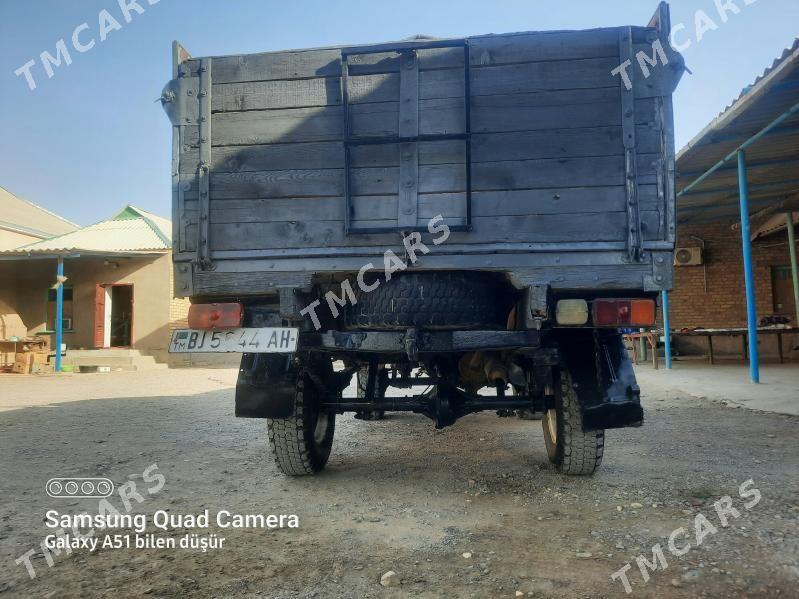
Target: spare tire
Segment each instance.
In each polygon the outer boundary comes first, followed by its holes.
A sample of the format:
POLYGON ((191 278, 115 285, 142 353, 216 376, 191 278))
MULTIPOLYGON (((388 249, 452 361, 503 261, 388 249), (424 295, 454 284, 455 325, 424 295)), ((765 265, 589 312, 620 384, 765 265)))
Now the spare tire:
POLYGON ((505 328, 507 315, 499 291, 502 287, 496 276, 490 273, 432 272, 395 273, 389 281, 381 281, 380 286, 370 292, 358 291, 356 304, 348 308, 347 323, 350 328, 362 329, 391 330, 412 328, 439 329, 505 328))

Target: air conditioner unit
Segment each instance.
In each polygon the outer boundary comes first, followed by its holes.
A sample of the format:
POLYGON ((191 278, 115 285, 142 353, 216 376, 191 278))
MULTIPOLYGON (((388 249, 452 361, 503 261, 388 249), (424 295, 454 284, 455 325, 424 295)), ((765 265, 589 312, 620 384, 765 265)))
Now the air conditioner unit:
POLYGON ((679 247, 675 249, 674 260, 674 266, 695 266, 703 264, 703 255, 701 247, 679 247))

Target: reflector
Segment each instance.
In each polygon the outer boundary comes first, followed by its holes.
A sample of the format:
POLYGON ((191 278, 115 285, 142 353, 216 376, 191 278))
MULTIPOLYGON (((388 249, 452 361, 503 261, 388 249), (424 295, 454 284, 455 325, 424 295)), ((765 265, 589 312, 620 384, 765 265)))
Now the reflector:
POLYGON ((193 304, 189 307, 188 317, 188 326, 193 329, 212 329, 235 328, 241 326, 243 318, 243 308, 242 304, 233 302, 229 303, 193 304))
POLYGON ((567 299, 565 300, 559 300, 556 305, 556 323, 563 325, 582 325, 587 323, 588 319, 588 306, 586 301, 582 299, 567 299))
POLYGON ((597 326, 623 326, 627 325, 638 326, 648 326, 655 323, 655 302, 650 299, 598 299, 593 302, 593 324, 597 326))

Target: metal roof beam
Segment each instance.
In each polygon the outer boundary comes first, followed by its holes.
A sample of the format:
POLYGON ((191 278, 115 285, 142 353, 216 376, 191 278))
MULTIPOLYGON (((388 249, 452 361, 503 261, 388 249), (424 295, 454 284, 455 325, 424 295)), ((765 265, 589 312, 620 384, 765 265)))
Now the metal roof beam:
MULTIPOLYGON (((750 190, 762 190, 780 186, 799 185, 799 179, 791 179, 777 182, 768 183, 752 184, 749 187, 750 190)), ((722 188, 717 188, 699 191, 691 192, 690 196, 710 195, 722 193, 730 193, 739 191, 737 187, 726 187, 722 188)))
MULTIPOLYGON (((754 134, 750 132, 738 132, 736 133, 722 133, 709 135, 709 139, 705 142, 693 147, 704 147, 715 144, 738 140, 739 139, 745 139, 754 134)), ((787 126, 774 128, 763 136, 789 135, 795 133, 799 133, 799 125, 789 125, 787 126)))
POLYGON ((746 149, 750 146, 755 143, 790 117, 799 112, 799 102, 779 116, 757 133, 749 138, 738 147, 709 169, 690 184, 677 193, 677 198, 689 193, 693 188, 700 184, 723 166, 729 161, 737 158, 738 152, 746 149))
MULTIPOLYGON (((794 158, 767 160, 757 162, 747 163, 747 170, 790 164, 799 164, 799 158, 794 158)), ((677 177, 691 177, 701 175, 703 171, 689 171, 687 172, 678 172, 677 177)), ((732 171, 736 170, 737 166, 733 164, 721 167, 716 172, 732 171)))
MULTIPOLYGON (((726 196, 721 202, 709 205, 707 204, 691 206, 687 206, 679 210, 680 213, 688 213, 706 211, 711 208, 737 207, 738 195, 726 196)), ((795 190, 790 190, 777 194, 759 197, 752 199, 750 195, 749 205, 760 205, 769 204, 779 199, 785 200, 797 191, 795 190)))

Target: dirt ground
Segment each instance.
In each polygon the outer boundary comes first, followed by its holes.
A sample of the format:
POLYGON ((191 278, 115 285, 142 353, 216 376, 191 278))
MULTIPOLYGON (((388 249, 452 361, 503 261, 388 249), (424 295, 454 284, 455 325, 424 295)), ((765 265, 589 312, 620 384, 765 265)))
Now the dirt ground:
MULTIPOLYGON (((799 443, 796 417, 765 413, 660 391, 643 395, 648 419, 642 428, 608 431, 604 464, 592 478, 565 478, 547 463, 540 423, 485 414, 470 416, 439 432, 421 415, 392 415, 383 422, 361 422, 348 415, 339 418, 329 467, 316 478, 287 479, 276 470, 269 453, 264 422, 232 417, 235 370, 181 370, 54 377, 0 377, 0 456, 0 597, 124 597, 145 594, 155 597, 605 597, 626 596, 621 581, 609 577, 626 564, 634 597, 795 596, 799 577, 799 443), (43 522, 46 510, 97 512, 97 500, 51 499, 43 491, 49 477, 68 476, 107 476, 120 485, 131 479, 145 495, 133 512, 151 515, 158 509, 174 514, 224 510, 236 513, 297 514, 299 529, 199 529, 226 538, 222 548, 203 552, 186 549, 81 549, 55 556, 49 568, 38 544, 51 532, 43 522), (634 559, 640 554, 651 560, 656 542, 663 547, 668 567, 650 573, 646 583, 634 559), (727 494, 741 514, 722 527, 712 502, 727 494), (149 497, 142 472, 154 462, 167 481, 159 492, 149 497), (747 510, 738 486, 751 478, 762 499, 747 510), (688 532, 677 538, 678 549, 690 542, 691 550, 677 558, 667 550, 669 534, 680 526, 688 532), (715 528, 697 548, 694 527, 699 513, 715 528), (34 547, 35 580, 15 559, 34 547), (396 572, 400 586, 382 587, 379 578, 390 569, 396 572)), ((122 511, 120 497, 111 496, 112 503, 122 511)))

